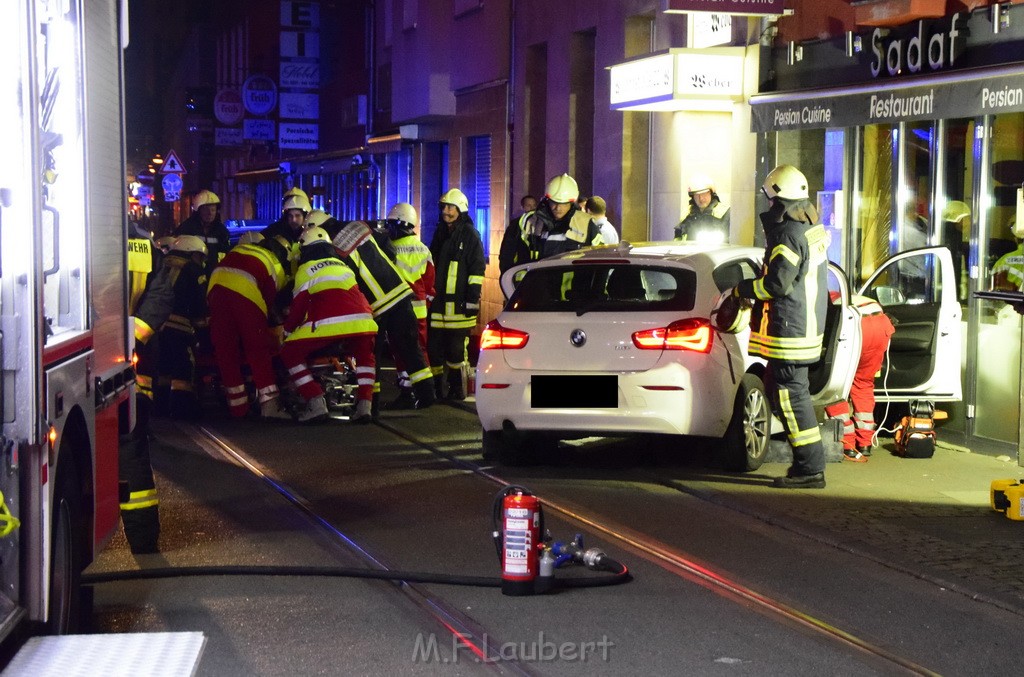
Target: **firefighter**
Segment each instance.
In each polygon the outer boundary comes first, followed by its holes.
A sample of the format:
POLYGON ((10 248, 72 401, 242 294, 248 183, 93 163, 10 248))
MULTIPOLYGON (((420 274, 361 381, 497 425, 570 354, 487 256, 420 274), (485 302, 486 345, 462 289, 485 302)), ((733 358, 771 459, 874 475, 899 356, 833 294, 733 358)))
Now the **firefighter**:
MULTIPOLYGON (((546 194, 536 210, 524 215, 520 220, 519 233, 511 232, 512 237, 519 236, 524 244, 509 245, 510 249, 514 248, 519 254, 514 263, 524 263, 523 252, 527 252, 530 260, 540 259, 591 245, 600 230, 587 213, 578 207, 579 189, 576 181, 569 175, 564 173, 548 181, 546 194)), ((503 239, 502 250, 506 249, 503 239)), ((505 238, 511 237, 507 231, 505 238)))
POLYGON ((299 266, 296 274, 294 296, 284 327, 287 334, 282 346, 281 358, 298 393, 307 402, 296 418, 301 422, 310 422, 326 418, 328 411, 323 390, 307 369, 310 353, 339 343, 346 354, 354 359, 357 382, 356 407, 351 419, 354 424, 370 423, 376 369, 375 338, 378 330, 370 304, 359 288, 355 273, 338 257, 328 232, 316 225, 304 230, 299 239, 301 250, 299 266))
POLYGON ((718 243, 729 242, 729 208, 721 202, 710 177, 703 173, 698 173, 691 177, 688 187, 689 202, 690 206, 687 214, 674 230, 674 239, 678 241, 694 241, 718 243))
POLYGON ((774 486, 782 488, 824 488, 824 450, 809 390, 808 367, 820 359, 828 300, 827 287, 827 234, 809 200, 807 180, 797 168, 790 165, 780 165, 767 174, 762 189, 770 204, 768 211, 760 215, 765 232, 766 246, 762 274, 755 279, 742 281, 733 291, 735 296, 754 300, 748 351, 768 361, 766 382, 793 449, 793 463, 785 477, 774 478, 774 486))
POLYGON ((183 235, 176 238, 161 266, 166 270, 173 289, 173 304, 170 314, 159 330, 159 375, 162 387, 169 382, 170 390, 167 401, 168 414, 173 418, 186 419, 198 419, 200 412, 195 381, 195 348, 198 331, 206 331, 208 324, 205 263, 208 255, 207 245, 197 235, 183 235))
POLYGON ((469 333, 476 325, 486 264, 480 237, 468 213, 468 198, 458 189, 451 189, 439 198, 440 218, 430 248, 436 268, 436 294, 430 305, 428 344, 429 361, 435 378, 435 386, 438 397, 443 396, 442 374, 447 371, 447 398, 456 401, 464 400, 467 394, 466 380, 467 362, 466 355, 469 333))
POLYGON ((136 378, 136 424, 129 443, 119 446, 120 508, 125 535, 133 554, 158 553, 159 527, 159 500, 152 470, 149 448, 154 400, 154 382, 158 373, 159 357, 158 331, 167 320, 174 306, 174 281, 171 276, 172 268, 162 266, 164 251, 151 242, 149 254, 138 249, 129 252, 129 269, 133 271, 131 302, 130 308, 134 321, 135 350, 134 363, 136 378))
POLYGON ((190 235, 199 237, 205 245, 209 253, 207 257, 206 270, 208 276, 219 261, 231 248, 229 231, 222 222, 219 215, 220 199, 216 194, 209 190, 203 189, 194 196, 192 205, 193 211, 192 215, 176 227, 173 232, 173 236, 190 235))
MULTIPOLYGON (((412 303, 417 320, 420 351, 427 362, 427 326, 428 304, 434 297, 435 270, 430 250, 418 237, 415 230, 419 223, 415 208, 409 203, 400 202, 393 206, 388 213, 385 225, 395 251, 395 262, 399 272, 413 290, 415 298, 412 303)), ((408 372, 400 356, 395 356, 400 395, 387 407, 391 409, 407 409, 415 407, 415 400, 408 372)))
POLYGON ((285 246, 276 239, 265 239, 258 233, 247 233, 245 239, 255 242, 240 242, 216 267, 211 278, 207 297, 210 310, 210 330, 216 362, 222 379, 230 415, 241 418, 250 412, 250 403, 242 372, 242 362, 248 363, 256 391, 256 398, 261 418, 292 418, 282 405, 272 361, 278 339, 272 327, 281 324, 282 316, 276 310, 278 296, 288 282, 285 267, 288 263, 285 246))
POLYGON ((282 213, 279 219, 260 231, 264 238, 270 238, 281 235, 291 243, 297 243, 300 235, 303 230, 305 217, 312 209, 307 195, 301 188, 293 187, 284 193, 282 200, 282 213))
POLYGON ((861 352, 851 388, 849 399, 827 406, 824 410, 829 417, 841 419, 843 426, 843 443, 844 459, 856 462, 866 462, 871 453, 875 431, 874 410, 875 405, 874 386, 875 376, 881 368, 890 340, 895 328, 879 303, 873 299, 857 295, 852 299, 860 318, 862 341, 861 352), (853 410, 851 420, 850 403, 853 410))
MULTIPOLYGON (((360 289, 370 304, 374 319, 393 353, 398 356, 409 373, 409 379, 415 399, 415 408, 422 409, 431 406, 435 400, 431 371, 420 349, 416 317, 412 302, 415 297, 412 289, 404 279, 393 261, 382 251, 369 225, 361 221, 348 222, 343 224, 321 210, 313 210, 307 219, 307 227, 316 226, 323 228, 331 238, 340 258, 355 272, 360 289)), ((374 383, 373 416, 379 415, 379 374, 374 383)), ((376 343, 375 365, 380 366, 384 342, 381 336, 376 343)))

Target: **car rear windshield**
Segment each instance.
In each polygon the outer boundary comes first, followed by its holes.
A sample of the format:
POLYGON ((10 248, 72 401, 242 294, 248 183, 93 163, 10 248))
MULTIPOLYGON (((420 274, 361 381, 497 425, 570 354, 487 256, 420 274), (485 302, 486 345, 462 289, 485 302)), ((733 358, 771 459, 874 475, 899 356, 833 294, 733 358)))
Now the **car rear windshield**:
POLYGON ((693 271, 679 268, 660 268, 624 263, 609 264, 572 265, 563 267, 537 268, 528 271, 518 285, 506 307, 506 311, 527 312, 557 312, 574 311, 578 313, 597 311, 635 312, 640 311, 688 311, 693 310, 697 277, 693 271))

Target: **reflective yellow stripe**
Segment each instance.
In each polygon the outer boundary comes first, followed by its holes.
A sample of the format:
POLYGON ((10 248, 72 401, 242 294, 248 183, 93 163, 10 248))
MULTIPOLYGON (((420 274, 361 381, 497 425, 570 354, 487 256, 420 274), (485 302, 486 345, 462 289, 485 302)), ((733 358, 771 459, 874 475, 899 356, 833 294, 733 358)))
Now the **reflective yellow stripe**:
POLYGON ((316 320, 315 325, 311 322, 306 322, 301 325, 285 339, 285 343, 306 338, 320 337, 343 336, 377 332, 378 327, 370 314, 364 313, 354 313, 346 315, 316 320))
POLYGON ((157 494, 157 489, 151 489, 130 493, 128 502, 120 503, 120 507, 121 511, 136 510, 151 507, 158 505, 159 501, 157 494))
POLYGON ((246 271, 230 267, 217 267, 211 277, 210 289, 216 286, 221 286, 234 292, 253 302, 265 316, 267 312, 267 306, 261 294, 256 279, 246 271))
POLYGON ((753 291, 757 299, 762 300, 769 300, 773 297, 764 289, 764 277, 755 280, 752 285, 753 291))
POLYGON ((448 268, 446 283, 446 294, 450 295, 455 293, 457 283, 458 269, 459 265, 457 261, 452 261, 448 268))
POLYGON ((785 245, 783 244, 778 244, 773 250, 769 258, 769 263, 777 256, 782 256, 791 264, 796 267, 798 267, 800 263, 800 257, 785 245))
POLYGON ((433 369, 429 367, 426 367, 409 375, 408 379, 410 383, 417 383, 432 377, 433 375, 433 369))
POLYGON ((470 275, 468 278, 468 284, 473 285, 482 285, 484 280, 484 276, 476 275, 470 275))
POLYGON ((135 327, 134 332, 136 341, 143 344, 147 343, 150 338, 155 334, 155 330, 142 320, 136 317, 135 320, 135 327))
POLYGON ((417 299, 412 301, 414 312, 417 319, 423 319, 427 318, 428 314, 428 310, 426 300, 417 299))

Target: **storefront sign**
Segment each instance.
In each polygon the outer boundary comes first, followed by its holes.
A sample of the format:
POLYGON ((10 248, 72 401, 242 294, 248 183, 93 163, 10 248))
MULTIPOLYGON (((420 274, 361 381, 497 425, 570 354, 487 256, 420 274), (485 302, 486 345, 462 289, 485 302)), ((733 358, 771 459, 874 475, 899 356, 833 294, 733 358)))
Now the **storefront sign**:
POLYGON ((612 108, 617 108, 619 104, 636 104, 662 101, 673 98, 674 72, 674 60, 670 53, 616 65, 611 67, 611 100, 612 108))
POLYGON ((307 93, 282 93, 280 97, 280 107, 279 114, 281 118, 304 119, 311 119, 316 120, 319 116, 319 95, 307 93))
POLYGON ((243 136, 245 140, 260 141, 271 141, 275 140, 275 124, 273 120, 255 119, 245 119, 243 125, 243 136))
POLYGON ((280 137, 279 146, 283 149, 298 149, 315 150, 319 147, 318 140, 318 125, 314 124, 292 123, 282 122, 280 126, 280 137))
POLYGON ((280 67, 280 84, 281 88, 300 89, 315 89, 320 87, 320 66, 316 63, 294 62, 281 62, 280 67))
POLYGON ((961 13, 956 13, 951 16, 949 31, 925 32, 925 21, 918 21, 916 33, 912 36, 893 36, 880 28, 876 28, 871 34, 871 47, 872 57, 870 69, 872 77, 877 77, 883 73, 893 76, 918 73, 924 70, 940 70, 955 63, 957 54, 962 50, 963 43, 958 28, 961 13))
POLYGON ((741 47, 721 47, 700 50, 673 48, 667 53, 611 66, 611 108, 618 110, 678 111, 683 110, 728 110, 734 102, 743 99, 743 69, 745 49, 741 47))
POLYGON ((977 117, 985 115, 1024 111, 1024 71, 1009 67, 976 74, 974 78, 959 80, 946 79, 913 87, 875 85, 802 92, 790 94, 776 93, 751 97, 752 131, 759 132, 817 128, 835 128, 906 121, 977 117))
POLYGON ((273 80, 268 76, 257 74, 246 78, 242 88, 242 97, 245 109, 253 115, 264 115, 270 113, 277 104, 277 89, 273 80))
POLYGON ((240 93, 234 89, 221 89, 214 98, 214 114, 218 122, 224 125, 231 126, 238 124, 242 119, 244 115, 244 107, 240 93))
POLYGON ((744 15, 784 15, 784 0, 663 0, 663 12, 670 13, 710 12, 718 13, 744 15))
POLYGON ((687 22, 688 34, 687 46, 698 49, 730 44, 732 40, 732 16, 727 14, 695 13, 689 17, 687 22))
POLYGON ((280 36, 280 56, 287 58, 311 58, 318 59, 320 54, 319 47, 319 32, 281 31, 280 36))
POLYGON ((318 28, 320 24, 320 9, 319 2, 293 0, 281 0, 280 25, 284 27, 301 28, 318 28))
POLYGON ((228 128, 224 127, 217 127, 215 130, 215 146, 242 146, 244 141, 243 131, 241 128, 235 127, 228 128))

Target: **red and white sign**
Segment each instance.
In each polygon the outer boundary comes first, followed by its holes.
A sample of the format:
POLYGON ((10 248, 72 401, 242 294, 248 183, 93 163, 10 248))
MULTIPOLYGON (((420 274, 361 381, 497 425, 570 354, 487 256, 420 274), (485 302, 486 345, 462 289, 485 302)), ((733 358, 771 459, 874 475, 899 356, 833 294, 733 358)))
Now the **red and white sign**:
POLYGON ((214 114, 218 122, 226 126, 233 126, 238 124, 243 119, 245 111, 241 95, 236 89, 221 89, 217 94, 214 100, 214 114))
POLYGON ((187 171, 174 150, 172 149, 168 151, 159 173, 166 174, 185 174, 187 171))
POLYGON ((242 88, 242 98, 245 109, 250 113, 257 116, 269 114, 275 107, 277 102, 277 87, 273 80, 266 75, 256 74, 246 78, 242 88))
POLYGON ((722 14, 751 15, 781 15, 785 13, 784 0, 663 0, 663 12, 670 13, 711 12, 722 14))

